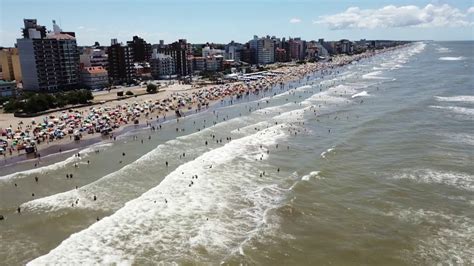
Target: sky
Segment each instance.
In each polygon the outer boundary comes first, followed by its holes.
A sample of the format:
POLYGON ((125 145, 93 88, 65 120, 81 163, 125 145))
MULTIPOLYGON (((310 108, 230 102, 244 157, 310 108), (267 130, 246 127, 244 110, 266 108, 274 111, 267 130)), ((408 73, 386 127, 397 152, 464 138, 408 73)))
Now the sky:
POLYGON ((52 22, 54 18, 64 31, 75 31, 78 45, 91 45, 96 41, 108 46, 112 37, 124 43, 136 34, 151 43, 158 43, 160 39, 169 43, 181 38, 187 39, 190 43, 227 43, 231 41, 246 42, 254 36, 300 37, 307 40, 323 38, 329 40, 348 39, 352 40, 367 39, 418 40, 474 40, 474 0, 414 0, 410 1, 368 0, 351 1, 345 0, 324 0, 320 1, 300 0, 175 0, 79 0, 0 0, 0 46, 11 47, 20 36, 24 18, 37 18, 39 24, 46 26, 48 30, 52 30, 52 22))

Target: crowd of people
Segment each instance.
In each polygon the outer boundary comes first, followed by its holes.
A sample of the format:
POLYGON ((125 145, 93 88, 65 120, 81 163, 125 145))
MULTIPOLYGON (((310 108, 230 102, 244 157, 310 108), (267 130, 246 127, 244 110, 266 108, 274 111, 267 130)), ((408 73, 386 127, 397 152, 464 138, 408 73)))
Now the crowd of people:
POLYGON ((0 151, 4 156, 11 155, 15 152, 19 154, 24 149, 27 153, 36 152, 41 144, 64 140, 78 141, 85 136, 98 134, 109 135, 115 130, 125 125, 145 123, 149 125, 153 119, 162 117, 166 120, 166 115, 170 113, 179 117, 185 112, 193 110, 197 112, 203 108, 208 108, 209 104, 227 97, 238 98, 246 94, 255 93, 276 86, 280 86, 293 80, 301 79, 309 74, 332 69, 373 55, 381 51, 372 51, 355 55, 346 55, 334 57, 329 61, 313 63, 299 64, 282 67, 274 71, 268 71, 269 75, 259 75, 258 79, 243 80, 212 86, 197 88, 193 86, 189 89, 177 91, 164 95, 157 93, 155 99, 133 102, 121 101, 104 103, 86 108, 72 109, 32 119, 28 122, 21 120, 16 126, 11 125, 6 128, 0 128, 0 151))

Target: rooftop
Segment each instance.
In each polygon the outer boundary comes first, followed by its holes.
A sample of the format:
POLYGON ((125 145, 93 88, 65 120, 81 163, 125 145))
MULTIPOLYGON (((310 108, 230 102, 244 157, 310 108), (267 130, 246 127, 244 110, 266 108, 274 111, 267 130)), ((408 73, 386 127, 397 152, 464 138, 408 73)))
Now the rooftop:
POLYGON ((99 66, 95 67, 85 67, 83 68, 83 72, 87 72, 91 74, 94 74, 107 73, 107 72, 103 67, 99 66))
POLYGON ((75 37, 72 36, 68 34, 64 33, 54 33, 56 34, 51 34, 46 36, 46 38, 50 39, 63 40, 75 40, 75 37))

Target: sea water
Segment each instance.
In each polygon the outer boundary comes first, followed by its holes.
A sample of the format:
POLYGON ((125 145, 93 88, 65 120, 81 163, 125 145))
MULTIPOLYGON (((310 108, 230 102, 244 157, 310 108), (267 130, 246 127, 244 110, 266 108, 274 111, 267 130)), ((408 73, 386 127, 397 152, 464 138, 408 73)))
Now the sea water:
POLYGON ((473 42, 424 42, 383 54, 336 69, 330 74, 317 73, 281 87, 233 101, 225 100, 214 108, 176 120, 167 120, 158 131, 140 128, 118 137, 115 141, 108 140, 71 152, 48 156, 34 169, 29 161, 0 169, 0 213, 7 218, 0 222, 0 261, 5 265, 32 264, 155 264, 159 262, 185 264, 255 264, 270 265, 359 264, 387 265, 414 264, 474 264, 474 107, 473 42), (21 216, 15 212, 19 205, 22 211, 21 216))

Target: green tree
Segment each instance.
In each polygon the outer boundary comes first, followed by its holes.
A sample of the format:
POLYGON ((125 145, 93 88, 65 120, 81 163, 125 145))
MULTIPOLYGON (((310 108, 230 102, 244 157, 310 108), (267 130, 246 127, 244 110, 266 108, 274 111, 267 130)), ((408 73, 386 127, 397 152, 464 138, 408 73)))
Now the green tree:
POLYGON ((151 84, 148 84, 146 89, 147 93, 156 93, 157 91, 157 86, 155 84, 149 83, 151 84))
POLYGON ((4 107, 4 111, 8 113, 11 113, 16 112, 23 109, 24 107, 24 102, 20 100, 16 99, 12 99, 7 102, 9 103, 5 103, 4 107))

